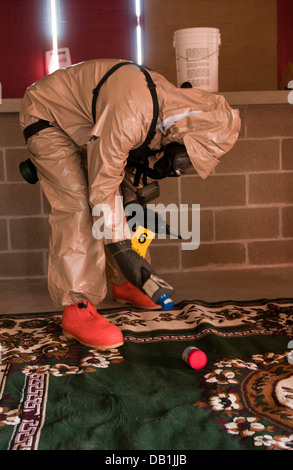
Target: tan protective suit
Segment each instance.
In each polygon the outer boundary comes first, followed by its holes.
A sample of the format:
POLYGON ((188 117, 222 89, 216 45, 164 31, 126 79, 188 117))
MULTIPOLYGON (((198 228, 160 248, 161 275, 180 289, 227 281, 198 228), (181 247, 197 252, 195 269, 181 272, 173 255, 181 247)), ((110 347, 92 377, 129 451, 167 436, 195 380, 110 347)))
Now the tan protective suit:
MULTIPOLYGON (((111 75, 101 88, 96 107, 96 123, 93 124, 91 109, 93 90, 107 71, 120 60, 103 59, 89 61, 59 70, 37 82, 27 89, 21 105, 20 124, 24 128, 40 119, 48 120, 54 127, 48 128, 29 138, 28 145, 31 160, 37 168, 41 186, 51 206, 50 224, 51 228, 49 247, 48 286, 53 302, 58 306, 69 305, 85 299, 97 306, 106 295, 106 261, 104 244, 129 237, 129 233, 113 236, 112 240, 97 240, 92 233, 92 210, 97 205, 107 203, 114 212, 115 206, 115 196, 119 196, 121 184, 125 176, 125 167, 129 151, 140 146, 145 141, 153 115, 153 102, 143 73, 134 65, 125 65, 111 75)), ((159 104, 159 120, 161 126, 151 144, 150 148, 157 148, 174 141, 184 144, 195 168, 202 178, 206 178, 218 162, 220 156, 232 148, 237 138, 240 128, 239 111, 231 109, 223 97, 195 89, 178 89, 158 73, 150 71, 151 78, 155 81, 159 104), (184 114, 168 128, 166 118, 184 114)), ((119 284, 125 280, 107 253, 111 270, 110 281, 119 284)))

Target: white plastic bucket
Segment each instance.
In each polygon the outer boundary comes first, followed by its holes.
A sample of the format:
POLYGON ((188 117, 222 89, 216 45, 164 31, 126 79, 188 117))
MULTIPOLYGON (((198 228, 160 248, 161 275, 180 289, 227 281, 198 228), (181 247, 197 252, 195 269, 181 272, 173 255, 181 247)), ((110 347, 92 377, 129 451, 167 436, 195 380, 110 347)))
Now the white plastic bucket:
POLYGON ((220 31, 216 28, 189 28, 176 31, 174 34, 173 45, 175 49, 176 58, 177 84, 179 88, 185 82, 191 83, 192 87, 206 90, 212 92, 218 91, 218 78, 219 50, 221 43, 220 31))

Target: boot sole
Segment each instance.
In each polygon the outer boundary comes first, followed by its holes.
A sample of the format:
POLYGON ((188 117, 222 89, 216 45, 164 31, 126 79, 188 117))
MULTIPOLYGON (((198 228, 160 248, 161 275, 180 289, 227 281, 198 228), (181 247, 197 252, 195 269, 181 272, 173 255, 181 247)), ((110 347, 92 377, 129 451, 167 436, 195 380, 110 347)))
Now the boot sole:
POLYGON ((120 299, 118 299, 114 298, 115 301, 120 304, 130 306, 137 308, 140 308, 146 310, 157 310, 162 308, 160 305, 148 306, 137 305, 130 302, 126 300, 120 299))
POLYGON ((63 330, 62 329, 62 334, 68 339, 70 340, 73 339, 84 345, 88 347, 92 347, 98 350, 104 351, 107 350, 114 348, 117 348, 123 345, 124 343, 124 341, 111 345, 103 346, 99 346, 86 343, 85 343, 71 335, 63 330))

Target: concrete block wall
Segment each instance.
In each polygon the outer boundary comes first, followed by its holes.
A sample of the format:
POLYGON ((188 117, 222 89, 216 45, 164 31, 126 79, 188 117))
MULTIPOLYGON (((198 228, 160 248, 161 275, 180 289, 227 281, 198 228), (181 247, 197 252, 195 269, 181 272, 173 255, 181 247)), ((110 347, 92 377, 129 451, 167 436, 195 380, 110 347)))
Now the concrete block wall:
POLYGON ((0 279, 45 277, 47 273, 47 255, 49 231, 48 215, 50 210, 39 184, 30 185, 23 180, 19 172, 19 163, 27 158, 25 143, 18 123, 18 113, 0 113, 0 120, 0 279))
MULTIPOLYGON (((212 174, 204 182, 198 175, 164 180, 160 183, 161 191, 160 203, 200 204, 201 235, 199 248, 195 250, 181 251, 181 241, 167 239, 153 241, 150 247, 153 265, 158 272, 232 268, 243 269, 254 267, 293 265, 293 107, 287 104, 271 105, 248 105, 239 107, 242 120, 242 128, 238 141, 232 150, 224 156, 212 174)), ((39 184, 31 185, 23 181, 18 171, 19 162, 26 158, 26 148, 19 126, 17 113, 0 113, 0 279, 45 277, 47 272, 47 252, 49 232, 48 217, 50 210, 39 184)))
POLYGON ((153 266, 159 270, 188 270, 232 268, 241 269, 256 267, 293 265, 293 108, 285 104, 277 105, 256 105, 239 107, 242 120, 242 127, 239 138, 232 150, 222 157, 220 162, 211 175, 204 181, 198 176, 187 176, 179 178, 170 183, 170 180, 161 183, 162 191, 162 199, 169 203, 172 195, 178 194, 178 202, 200 204, 201 232, 199 249, 182 251, 180 241, 174 240, 156 240, 151 247, 153 266))

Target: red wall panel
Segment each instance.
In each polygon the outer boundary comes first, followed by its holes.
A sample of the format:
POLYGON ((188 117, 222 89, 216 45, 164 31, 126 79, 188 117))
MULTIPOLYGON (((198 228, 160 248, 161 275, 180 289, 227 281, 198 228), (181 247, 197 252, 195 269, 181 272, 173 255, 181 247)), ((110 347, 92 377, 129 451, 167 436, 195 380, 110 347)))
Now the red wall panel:
MULTIPOLYGON (((69 47, 73 63, 95 58, 123 58, 135 60, 135 28, 136 22, 134 0, 57 0, 58 26, 58 47, 69 47)), ((45 75, 45 51, 52 49, 49 0, 1 0, 0 25, 0 81, 2 85, 2 98, 21 98, 28 86, 45 75)))
POLYGON ((2 84, 2 98, 9 98, 21 97, 26 87, 27 86, 44 75, 43 38, 44 40, 41 21, 42 14, 41 10, 42 2, 37 0, 1 0, 0 28, 0 81, 2 84))
POLYGON ((286 69, 288 62, 293 62, 293 4, 292 0, 278 0, 277 4, 278 6, 278 80, 279 85, 286 69))
POLYGON ((60 18, 64 18, 65 22, 60 24, 60 38, 59 43, 60 47, 69 47, 71 52, 72 63, 95 58, 125 58, 135 60, 134 54, 135 46, 133 33, 135 32, 135 12, 134 1, 124 0, 81 0, 83 1, 62 0, 60 18))

